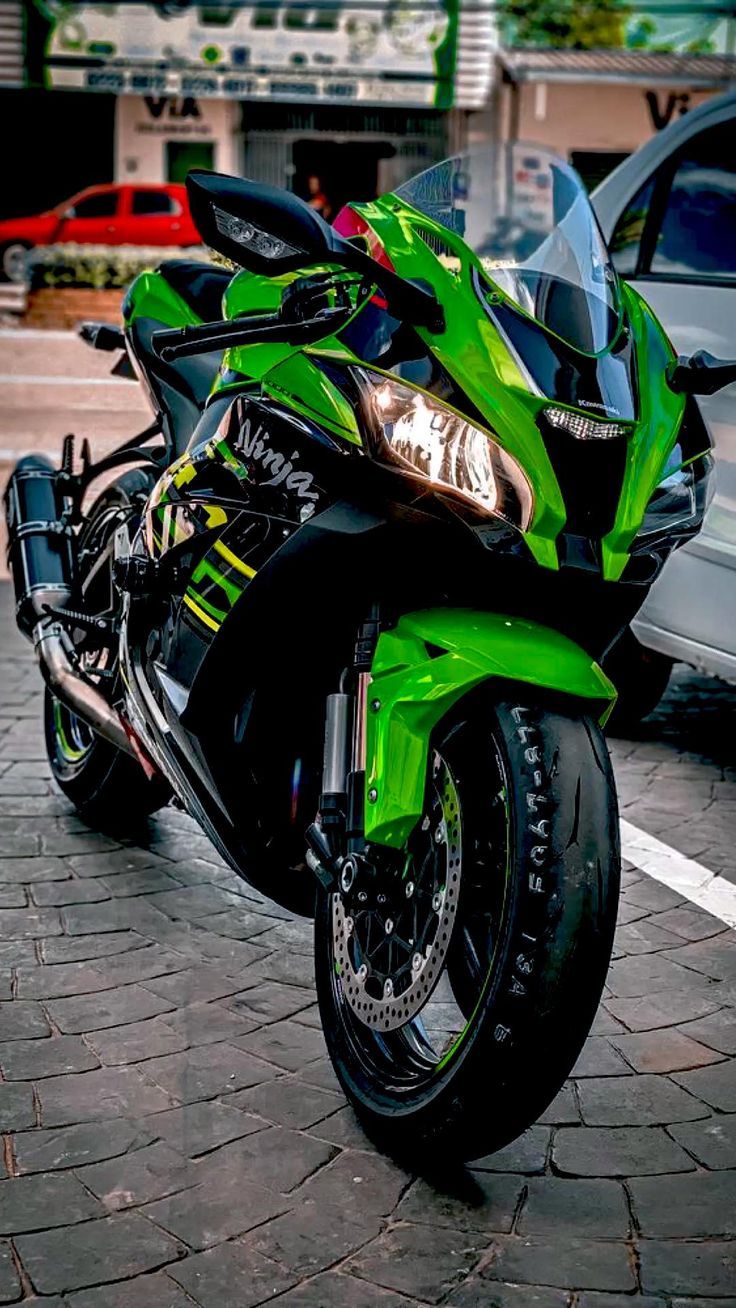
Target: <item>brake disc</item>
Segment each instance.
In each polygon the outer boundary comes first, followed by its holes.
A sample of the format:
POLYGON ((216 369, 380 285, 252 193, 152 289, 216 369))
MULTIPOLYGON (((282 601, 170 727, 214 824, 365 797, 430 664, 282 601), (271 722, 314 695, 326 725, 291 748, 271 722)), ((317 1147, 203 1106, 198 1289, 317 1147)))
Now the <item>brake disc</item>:
POLYGON ((386 1031, 398 1029, 414 1018, 428 1000, 442 974, 458 910, 462 853, 460 811, 456 785, 444 760, 435 753, 432 779, 435 813, 439 805, 440 821, 425 815, 420 831, 433 856, 425 859, 421 877, 416 884, 405 878, 399 882, 404 899, 389 902, 384 912, 357 912, 352 917, 340 892, 333 895, 333 949, 345 999, 357 1017, 370 1028, 386 1031), (374 942, 381 932, 392 942, 394 955, 404 952, 404 959, 384 972, 369 957, 379 951, 374 942), (421 902, 426 908, 423 922, 418 923, 416 905, 421 902))

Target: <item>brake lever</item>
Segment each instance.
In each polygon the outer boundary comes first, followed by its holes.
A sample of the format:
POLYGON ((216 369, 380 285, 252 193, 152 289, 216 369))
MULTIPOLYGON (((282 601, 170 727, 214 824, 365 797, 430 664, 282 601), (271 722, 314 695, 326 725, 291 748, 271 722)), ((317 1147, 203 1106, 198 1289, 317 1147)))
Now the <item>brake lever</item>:
POLYGON ((339 319, 343 323, 348 317, 344 309, 325 309, 312 319, 290 322, 279 315, 270 315, 253 318, 239 326, 237 320, 229 320, 224 324, 212 324, 220 330, 216 332, 194 327, 170 332, 157 332, 154 336, 154 345, 159 356, 165 362, 172 362, 182 357, 222 350, 240 345, 282 341, 289 344, 304 344, 330 334, 332 323, 339 319))

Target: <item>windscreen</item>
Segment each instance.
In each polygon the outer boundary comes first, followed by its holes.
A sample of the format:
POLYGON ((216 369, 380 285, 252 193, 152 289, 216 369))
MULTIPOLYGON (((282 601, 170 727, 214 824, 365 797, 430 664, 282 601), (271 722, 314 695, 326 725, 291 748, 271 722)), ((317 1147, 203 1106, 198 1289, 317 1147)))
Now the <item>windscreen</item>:
POLYGON ((617 278, 581 179, 567 163, 546 151, 516 143, 451 158, 408 181, 394 193, 405 203, 463 239, 480 260, 490 284, 524 311, 578 350, 594 354, 606 349, 616 336, 622 315, 617 278))

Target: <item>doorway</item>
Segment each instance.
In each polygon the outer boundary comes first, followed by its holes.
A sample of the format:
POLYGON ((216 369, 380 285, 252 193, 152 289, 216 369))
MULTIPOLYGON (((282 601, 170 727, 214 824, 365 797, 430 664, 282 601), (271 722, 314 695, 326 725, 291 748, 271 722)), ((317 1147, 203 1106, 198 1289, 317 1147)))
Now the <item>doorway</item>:
POLYGON ((389 141, 352 141, 343 144, 315 137, 295 141, 293 148, 293 188, 295 193, 318 209, 328 222, 332 222, 346 203, 375 200, 379 192, 378 186, 379 164, 381 160, 394 157, 397 151, 389 141))
POLYGON ((165 165, 167 182, 179 184, 184 183, 189 172, 194 169, 214 170, 215 150, 214 142, 189 142, 167 141, 165 149, 165 165))

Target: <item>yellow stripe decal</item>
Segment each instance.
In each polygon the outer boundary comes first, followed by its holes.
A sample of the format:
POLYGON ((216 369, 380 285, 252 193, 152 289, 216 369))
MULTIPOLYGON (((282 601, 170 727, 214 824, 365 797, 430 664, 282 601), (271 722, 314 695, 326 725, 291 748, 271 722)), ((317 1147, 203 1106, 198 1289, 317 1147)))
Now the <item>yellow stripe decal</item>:
POLYGON ((241 560, 225 545, 221 541, 217 541, 214 547, 215 551, 233 567, 238 572, 242 575, 250 579, 256 575, 256 570, 241 560))
POLYGON ((214 631, 219 631, 221 623, 216 621, 203 611, 189 596, 185 595, 183 599, 188 608, 206 625, 214 631))

